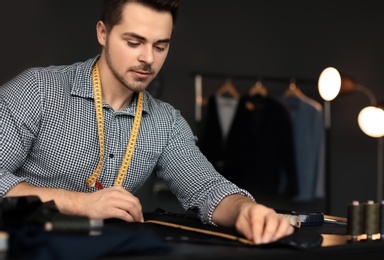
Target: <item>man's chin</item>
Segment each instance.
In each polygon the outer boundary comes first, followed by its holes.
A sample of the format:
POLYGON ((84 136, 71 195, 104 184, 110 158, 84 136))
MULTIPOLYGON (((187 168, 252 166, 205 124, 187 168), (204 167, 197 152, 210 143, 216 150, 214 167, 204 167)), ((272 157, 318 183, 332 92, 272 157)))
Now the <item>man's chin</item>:
POLYGON ((143 84, 137 85, 139 84, 134 84, 132 87, 132 85, 128 87, 130 89, 136 93, 146 90, 148 86, 148 84, 143 84))

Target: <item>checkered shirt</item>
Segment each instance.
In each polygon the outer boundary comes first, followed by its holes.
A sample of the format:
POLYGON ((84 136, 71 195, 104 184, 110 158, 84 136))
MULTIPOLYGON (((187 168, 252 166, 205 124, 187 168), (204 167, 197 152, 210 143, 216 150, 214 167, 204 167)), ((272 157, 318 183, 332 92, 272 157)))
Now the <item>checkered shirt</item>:
MULTIPOLYGON (((87 186, 85 181, 94 172, 99 160, 99 145, 91 75, 92 67, 98 57, 66 66, 54 66, 28 69, 4 85, 0 89, 0 195, 3 196, 7 191, 20 182, 25 181, 35 186, 57 188, 82 192, 95 192, 96 188, 87 186)), ((132 160, 122 186, 133 193, 137 192, 152 173, 167 184, 170 189, 177 197, 184 209, 190 209, 196 211, 203 222, 212 224, 212 213, 218 203, 226 196, 237 193, 253 198, 249 193, 241 189, 221 176, 206 159, 196 145, 196 139, 186 121, 179 112, 169 104, 153 98, 148 92, 144 92, 144 104, 142 120, 132 160)), ((136 96, 131 105, 116 113, 107 103, 103 103, 105 142, 105 157, 98 181, 105 187, 113 186, 118 171, 124 157, 136 110, 136 96)))

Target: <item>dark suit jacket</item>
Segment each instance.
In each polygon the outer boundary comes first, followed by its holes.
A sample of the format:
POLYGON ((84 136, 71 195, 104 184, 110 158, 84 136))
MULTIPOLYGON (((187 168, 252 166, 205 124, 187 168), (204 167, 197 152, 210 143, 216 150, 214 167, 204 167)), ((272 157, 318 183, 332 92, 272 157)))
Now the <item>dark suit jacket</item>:
POLYGON ((220 132, 220 126, 217 117, 216 103, 212 97, 208 103, 206 114, 206 118, 199 145, 206 156, 223 175, 241 187, 246 189, 252 193, 262 193, 274 195, 280 193, 293 198, 298 192, 295 156, 291 121, 289 113, 283 105, 271 97, 257 95, 252 97, 246 96, 242 96, 239 102, 236 113, 227 140, 223 141, 220 132))

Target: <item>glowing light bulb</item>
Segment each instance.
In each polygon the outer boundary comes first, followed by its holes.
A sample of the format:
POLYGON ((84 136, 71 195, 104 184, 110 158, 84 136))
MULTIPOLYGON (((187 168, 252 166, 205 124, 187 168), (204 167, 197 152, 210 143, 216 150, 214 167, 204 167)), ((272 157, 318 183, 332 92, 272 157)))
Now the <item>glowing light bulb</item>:
POLYGON ((364 133, 369 136, 377 138, 380 137, 384 136, 384 110, 380 108, 373 106, 368 106, 361 110, 358 116, 358 122, 359 126, 364 133))
POLYGON ((332 67, 327 67, 329 68, 324 69, 320 75, 318 82, 318 88, 320 96, 326 101, 330 101, 334 99, 338 94, 340 92, 341 84, 341 77, 337 69, 336 69, 332 67))

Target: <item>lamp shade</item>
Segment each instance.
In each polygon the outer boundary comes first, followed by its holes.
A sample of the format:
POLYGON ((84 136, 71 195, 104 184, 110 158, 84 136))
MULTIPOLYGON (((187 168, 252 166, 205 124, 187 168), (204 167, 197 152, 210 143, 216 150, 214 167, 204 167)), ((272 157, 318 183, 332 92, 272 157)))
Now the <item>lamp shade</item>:
POLYGON ((320 96, 326 101, 330 101, 334 99, 338 94, 340 92, 341 84, 341 78, 340 74, 337 69, 336 69, 332 67, 327 67, 329 68, 324 69, 320 75, 318 82, 318 88, 320 96))
POLYGON ((358 116, 358 122, 359 126, 364 133, 369 136, 377 138, 384 136, 384 110, 380 108, 373 106, 368 106, 361 110, 358 116))

